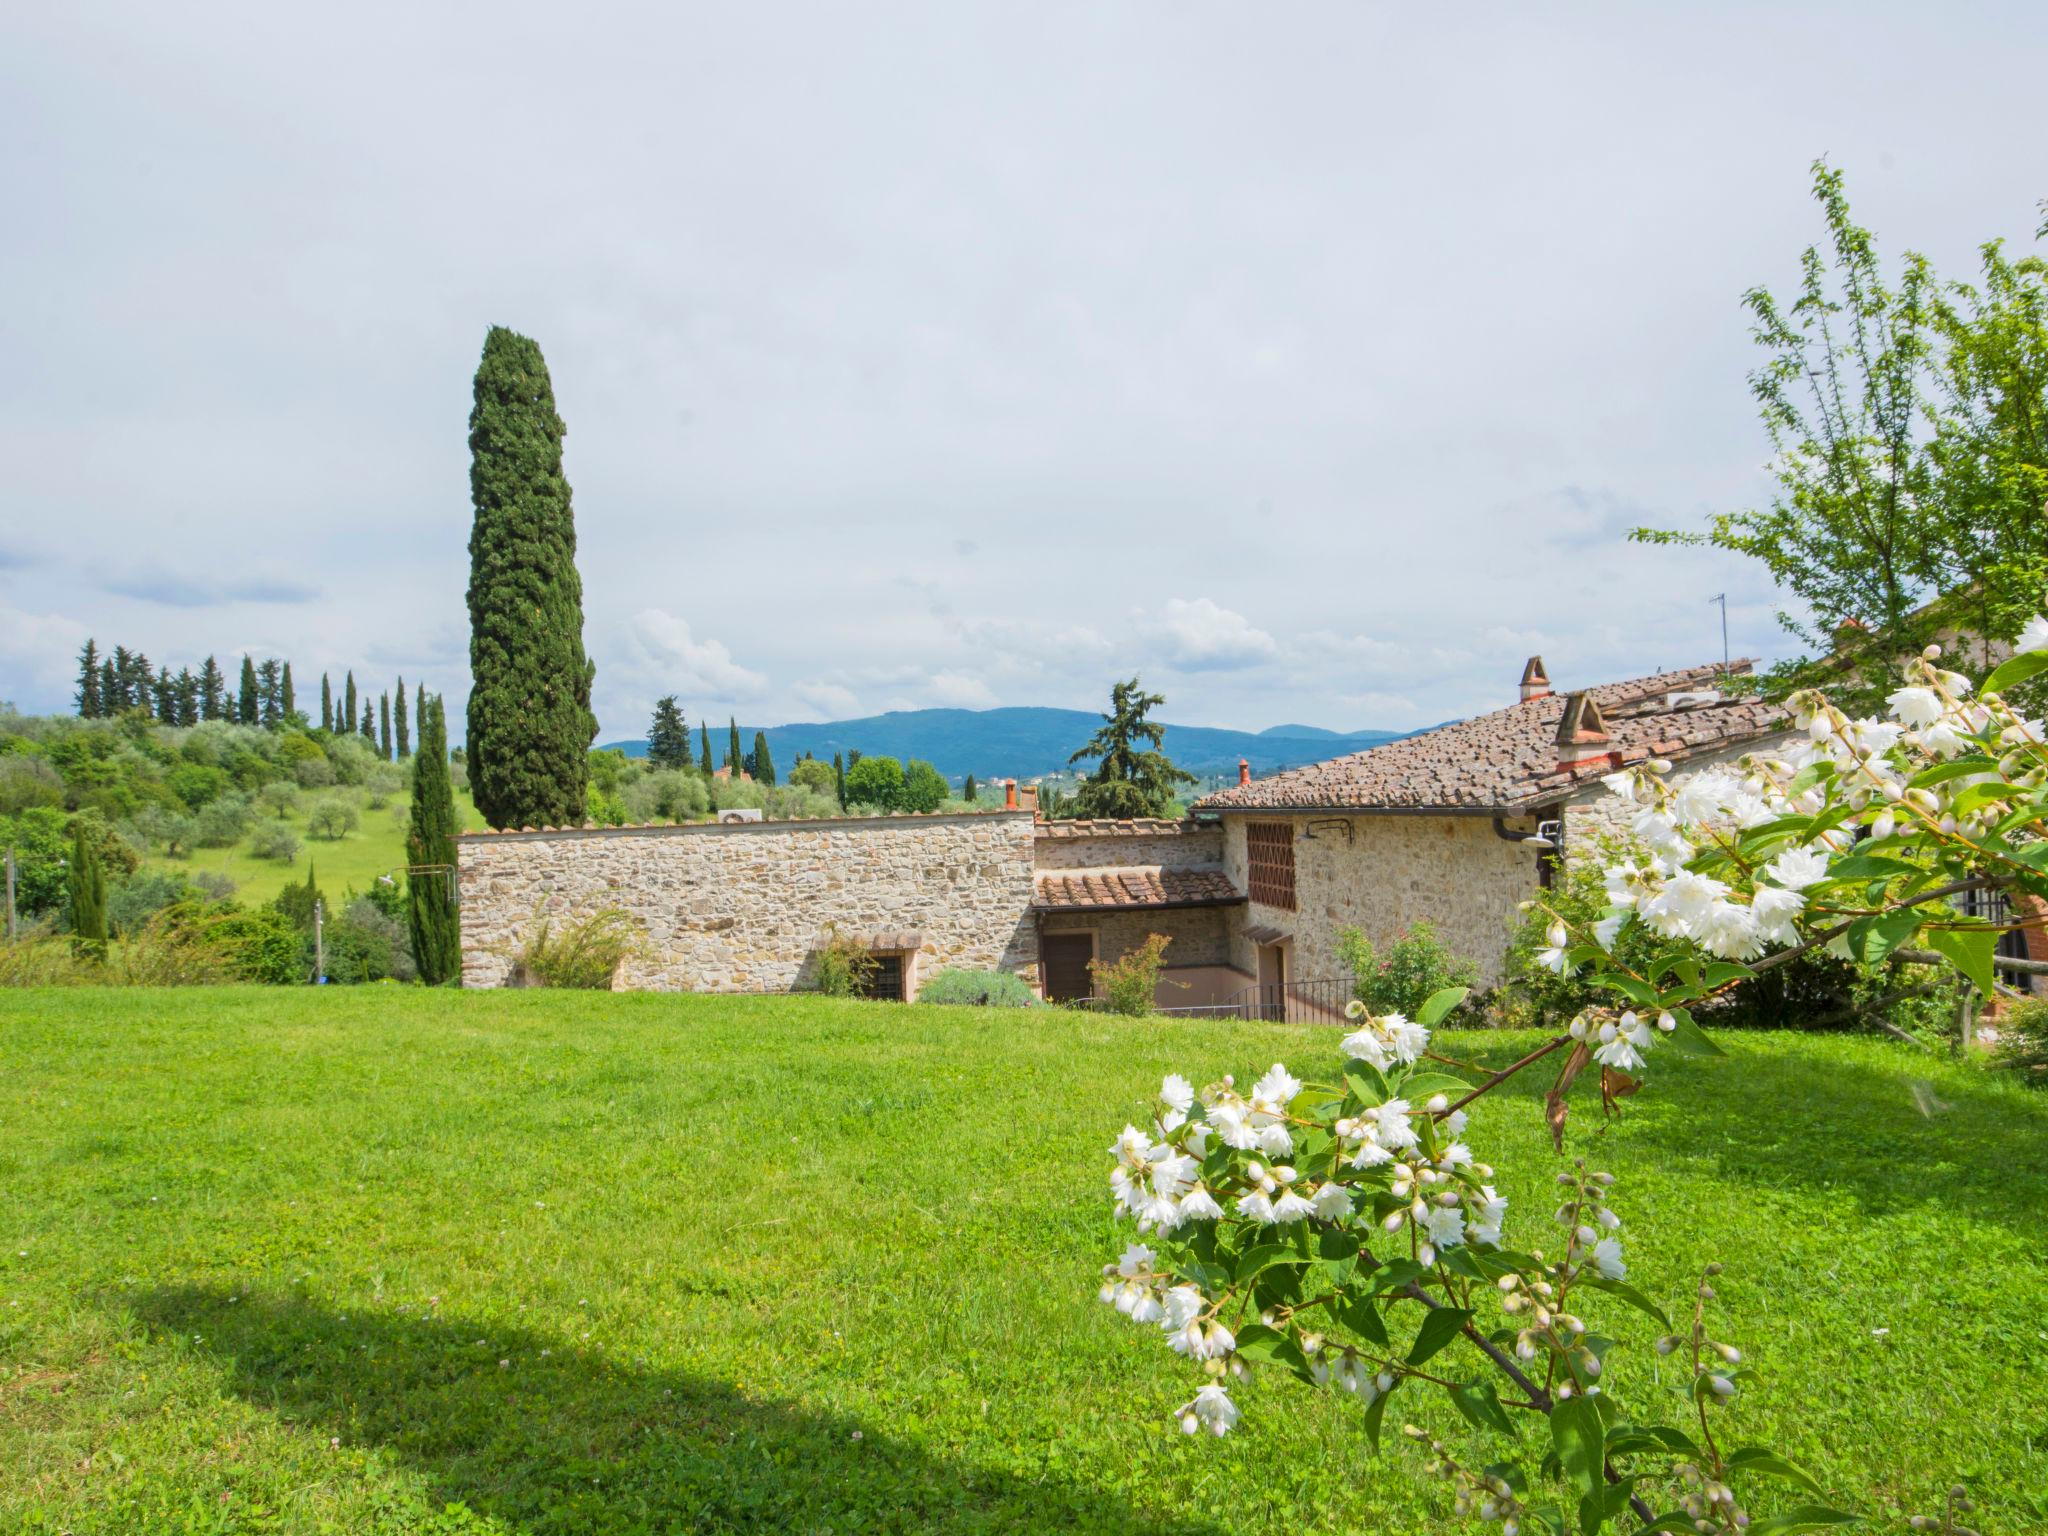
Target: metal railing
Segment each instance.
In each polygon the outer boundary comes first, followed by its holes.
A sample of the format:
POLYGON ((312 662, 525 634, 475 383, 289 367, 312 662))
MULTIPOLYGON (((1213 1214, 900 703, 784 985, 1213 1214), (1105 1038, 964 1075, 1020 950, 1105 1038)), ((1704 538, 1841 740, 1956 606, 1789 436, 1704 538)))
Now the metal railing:
POLYGON ((1157 1008, 1159 1014, 1187 1018, 1250 1019, 1274 1022, 1336 1024, 1345 1022, 1345 1007, 1355 995, 1351 978, 1329 978, 1280 983, 1252 984, 1215 1003, 1157 1008))

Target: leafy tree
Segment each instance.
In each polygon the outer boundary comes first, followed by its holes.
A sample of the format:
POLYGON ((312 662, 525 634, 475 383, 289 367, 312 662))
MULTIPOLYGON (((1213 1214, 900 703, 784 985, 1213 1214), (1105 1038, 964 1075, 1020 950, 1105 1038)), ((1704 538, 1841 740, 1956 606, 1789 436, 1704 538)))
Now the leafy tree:
POLYGON ((90 636, 79 653, 80 676, 74 695, 78 715, 82 718, 99 718, 103 712, 101 702, 100 658, 95 641, 90 636))
POLYGON ((309 859, 307 880, 303 883, 287 883, 272 903, 272 909, 281 915, 298 931, 310 933, 313 927, 316 909, 325 909, 326 899, 318 886, 314 862, 309 859))
POLYGON ((445 719, 440 698, 427 704, 422 693, 425 718, 413 764, 410 822, 407 840, 407 883, 408 917, 413 953, 422 983, 441 986, 460 974, 459 916, 453 887, 456 823, 446 749, 445 719))
POLYGON ((226 692, 224 675, 215 658, 210 654, 204 661, 200 675, 200 713, 203 720, 214 721, 226 719, 226 692))
POLYGON ((358 829, 359 815, 353 802, 337 798, 330 798, 317 803, 307 817, 307 831, 311 836, 338 841, 358 829))
POLYGON ((331 683, 329 676, 323 672, 321 680, 321 729, 331 732, 334 726, 334 707, 331 683))
POLYGON ((336 721, 336 730, 346 732, 355 730, 360 719, 357 690, 351 668, 346 674, 341 704, 341 712, 336 721))
POLYGON ((764 731, 756 731, 749 769, 756 781, 766 786, 773 786, 777 782, 776 771, 764 731))
POLYGON ((1161 750, 1164 728, 1149 719, 1150 711, 1166 702, 1161 695, 1144 693, 1136 676, 1112 685, 1111 708, 1088 743, 1069 757, 1070 764, 1096 758, 1097 767, 1074 796, 1075 815, 1116 819, 1165 816, 1171 811, 1178 786, 1197 782, 1195 776, 1178 768, 1161 750))
POLYGON ((281 720, 288 721, 296 712, 296 704, 295 691, 290 663, 287 661, 282 664, 280 690, 281 720))
POLYGON ((892 756, 864 757, 848 767, 845 774, 846 794, 849 804, 867 806, 886 811, 898 809, 904 792, 905 776, 901 763, 892 756))
POLYGON ((905 767, 903 787, 898 802, 898 809, 909 812, 926 812, 938 810, 948 797, 949 786, 943 775, 928 761, 912 759, 905 767))
POLYGON ((808 756, 793 767, 788 777, 790 785, 806 789, 822 796, 837 796, 837 777, 832 766, 808 756))
POLYGON ((976 803, 978 799, 978 785, 974 774, 968 772, 964 781, 962 796, 963 800, 970 804, 976 803))
POLYGON ((107 952, 107 898, 105 874, 97 842, 89 837, 83 818, 74 819, 72 844, 68 873, 68 882, 75 951, 85 958, 104 959, 107 952))
POLYGON ((393 721, 397 758, 403 759, 411 755, 411 736, 407 708, 406 688, 402 676, 397 681, 395 702, 393 708, 393 721))
POLYGON ((744 767, 740 733, 736 723, 736 718, 729 718, 729 742, 725 766, 737 777, 744 767))
POLYGON ((685 720, 675 695, 667 695, 658 700, 654 708, 649 729, 647 759, 651 766, 662 769, 678 769, 690 766, 691 757, 685 720))
POLYGON ((1842 174, 1817 161, 1812 185, 1828 238, 1803 252, 1798 292, 1788 305, 1761 286, 1745 294, 1756 340, 1768 355, 1749 380, 1773 448, 1777 491, 1768 507, 1716 514, 1705 532, 1637 529, 1631 537, 1648 543, 1705 545, 1753 557, 1808 610, 1803 617, 1780 612, 1779 623, 1814 653, 1779 667, 1769 682, 1775 692, 1824 682, 1847 708, 1871 708, 1895 686, 1898 661, 1951 628, 1990 640, 2009 640, 2038 608, 2048 564, 2048 267, 2038 258, 2010 262, 1997 241, 1983 247, 1984 289, 1940 284, 1926 259, 1909 251, 1889 276, 1872 237, 1851 215, 1842 174))
POLYGON ((393 758, 394 752, 391 699, 388 691, 380 694, 379 705, 379 734, 378 743, 380 755, 384 761, 390 762, 393 758))
POLYGON ((493 827, 581 824, 586 810, 587 752, 597 730, 589 702, 594 670, 584 651, 581 581, 577 571, 571 490, 562 472, 562 433, 545 362, 537 343, 502 327, 490 329, 475 378, 470 430, 472 498, 475 516, 470 544, 471 673, 466 760, 476 806, 493 827))
POLYGON ((712 775, 714 768, 713 757, 708 735, 708 723, 700 721, 700 753, 699 766, 702 773, 707 779, 712 775))

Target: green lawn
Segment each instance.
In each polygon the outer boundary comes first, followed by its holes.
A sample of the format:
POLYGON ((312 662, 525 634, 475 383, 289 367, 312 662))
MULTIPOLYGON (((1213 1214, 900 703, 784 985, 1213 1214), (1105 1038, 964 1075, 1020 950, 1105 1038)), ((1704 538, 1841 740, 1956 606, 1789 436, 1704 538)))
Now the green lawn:
MULTIPOLYGON (((291 863, 258 858, 250 850, 251 837, 227 848, 195 848, 185 857, 171 858, 159 852, 146 859, 145 866, 191 874, 206 870, 225 874, 236 882, 236 899, 253 906, 271 902, 287 883, 304 882, 310 859, 322 889, 338 902, 349 888, 365 893, 374 880, 404 866, 409 793, 403 790, 392 793, 381 807, 371 808, 362 789, 342 787, 301 792, 297 809, 284 818, 301 839, 300 853, 291 863), (339 839, 309 837, 305 819, 313 806, 326 799, 346 799, 357 807, 360 829, 339 839)), ((482 825, 466 789, 454 794, 458 830, 482 825)))
MULTIPOLYGON (((1460 1528, 1405 1446, 1369 1460, 1355 1410, 1276 1376, 1240 1393, 1246 1421, 1227 1442, 1185 1440, 1167 1419, 1194 1381, 1173 1355, 1093 1299, 1099 1266, 1126 1237, 1107 1217, 1105 1148, 1170 1066, 1192 1075, 1329 1063, 1334 1035, 1302 1029, 771 999, 378 990, 0 993, 0 1530, 36 1532, 573 1532, 963 1530, 1434 1532, 1460 1528)), ((2048 1526, 2048 1097, 1887 1043, 1748 1035, 1717 1063, 1673 1060, 1593 1155, 1617 1172, 1635 1282, 1676 1302, 1706 1259, 1725 1262, 1723 1335, 1744 1344, 1763 1381, 1732 1413, 1741 1437, 1779 1443, 1845 1502, 1877 1515, 1930 1507, 1957 1476, 1979 1479, 1987 1533, 2048 1526)), ((1533 1083, 1490 1101, 1469 1139, 1506 1173, 1511 1233, 1539 1243, 1552 1159, 1533 1083)), ((1651 1400, 1655 1357, 1637 1348, 1613 1357, 1612 1391, 1651 1400)), ((1486 1062, 1510 1059, 1517 1036, 1445 1040, 1486 1062)), ((1439 1402, 1403 1389, 1401 1415, 1450 1429, 1439 1402)))

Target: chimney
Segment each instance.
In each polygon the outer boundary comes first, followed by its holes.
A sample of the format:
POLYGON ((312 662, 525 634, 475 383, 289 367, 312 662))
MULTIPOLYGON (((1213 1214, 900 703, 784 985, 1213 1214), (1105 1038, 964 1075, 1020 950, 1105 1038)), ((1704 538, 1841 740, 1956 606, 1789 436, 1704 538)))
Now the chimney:
POLYGON ((1019 808, 1019 801, 1017 781, 1013 778, 1005 779, 1005 810, 1015 810, 1019 808))
POLYGON ((1525 702, 1549 696, 1552 690, 1541 656, 1533 656, 1528 659, 1520 681, 1520 701, 1525 702))
POLYGON ((1030 811, 1036 820, 1039 816, 1039 788, 1035 785, 1030 785, 1022 788, 1019 792, 1021 808, 1030 811))
POLYGON ((1238 782, 1239 786, 1248 786, 1251 782, 1251 774, 1248 759, 1241 757, 1238 766, 1239 773, 1238 782))
POLYGON ((1569 694, 1555 737, 1558 771, 1567 772, 1596 760, 1611 761, 1614 755, 1606 723, 1597 703, 1585 691, 1569 694))

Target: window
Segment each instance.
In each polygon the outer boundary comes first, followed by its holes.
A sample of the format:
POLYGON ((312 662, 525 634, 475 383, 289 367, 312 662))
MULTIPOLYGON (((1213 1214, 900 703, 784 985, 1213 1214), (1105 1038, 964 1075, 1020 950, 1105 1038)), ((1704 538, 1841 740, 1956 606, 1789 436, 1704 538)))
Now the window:
POLYGON ((1291 912, 1296 910, 1294 838, 1292 824, 1287 822, 1251 822, 1246 827, 1249 895, 1252 901, 1291 912))
POLYGON ((905 955, 901 953, 875 953, 871 957, 874 963, 866 981, 859 991, 859 995, 870 1000, 905 1001, 905 955))

